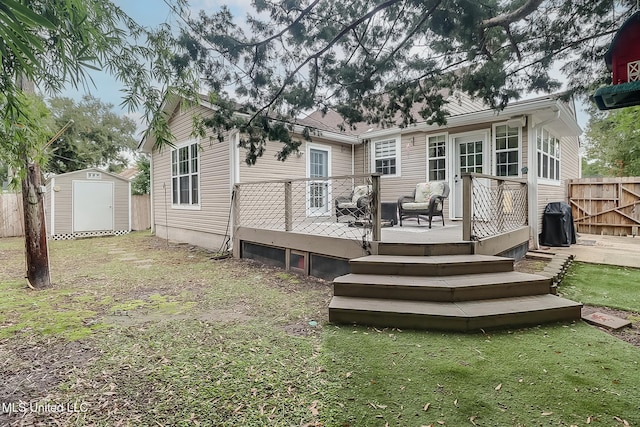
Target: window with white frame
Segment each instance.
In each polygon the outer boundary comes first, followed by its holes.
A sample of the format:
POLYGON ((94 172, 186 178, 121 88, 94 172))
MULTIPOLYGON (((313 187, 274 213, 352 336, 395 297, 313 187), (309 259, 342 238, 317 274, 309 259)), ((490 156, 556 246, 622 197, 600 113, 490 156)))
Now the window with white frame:
POLYGON ((384 175, 397 175, 398 169, 398 149, 396 139, 392 139, 373 142, 373 161, 375 172, 384 175))
POLYGON ((539 129, 537 136, 537 152, 538 168, 537 172, 539 178, 556 181, 560 181, 560 140, 546 129, 539 129))
POLYGON ((428 180, 431 181, 446 180, 446 135, 442 134, 443 135, 429 136, 428 139, 427 145, 428 161, 428 180))
POLYGON ((192 143, 172 150, 171 156, 172 194, 172 204, 183 206, 199 206, 199 148, 197 143, 192 143))
POLYGON ((520 137, 521 133, 519 127, 506 124, 496 125, 494 129, 495 141, 495 172, 496 176, 519 176, 520 164, 520 137))

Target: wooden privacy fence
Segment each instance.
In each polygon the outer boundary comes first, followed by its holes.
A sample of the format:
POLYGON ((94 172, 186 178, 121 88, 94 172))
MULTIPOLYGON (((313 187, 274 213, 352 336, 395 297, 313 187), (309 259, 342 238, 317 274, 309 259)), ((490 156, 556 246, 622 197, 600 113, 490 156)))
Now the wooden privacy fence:
POLYGON ((612 235, 616 236, 637 235, 640 227, 640 177, 622 177, 620 178, 589 178, 573 179, 569 181, 568 188, 570 202, 577 232, 592 234, 612 235))
POLYGON ((9 193, 0 193, 0 238, 7 237, 24 236, 23 221, 22 199, 21 194, 9 193))
POLYGON ((146 230, 151 227, 151 217, 150 213, 151 209, 150 195, 133 195, 131 198, 131 227, 133 231, 146 230))

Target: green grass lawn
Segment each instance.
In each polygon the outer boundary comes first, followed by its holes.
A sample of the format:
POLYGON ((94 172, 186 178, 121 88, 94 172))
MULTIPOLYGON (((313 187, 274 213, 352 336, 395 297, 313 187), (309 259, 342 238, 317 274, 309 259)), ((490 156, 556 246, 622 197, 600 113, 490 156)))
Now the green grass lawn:
MULTIPOLYGON (((236 260, 212 261, 206 252, 184 246, 168 247, 143 233, 113 238, 51 243, 54 290, 28 291, 23 281, 22 242, 18 239, 0 239, 0 376, 0 402, 29 401, 84 404, 84 411, 53 414, 28 414, 20 421, 28 424, 166 426, 467 426, 607 426, 640 425, 640 350, 582 322, 478 334, 455 334, 342 326, 327 324, 327 306, 331 291, 331 284, 236 260)), ((17 414, 0 414, 0 425, 18 421, 17 414)))
POLYGON ((640 312, 640 269, 581 263, 574 263, 561 284, 560 290, 567 298, 598 306, 602 306, 634 312, 640 312))

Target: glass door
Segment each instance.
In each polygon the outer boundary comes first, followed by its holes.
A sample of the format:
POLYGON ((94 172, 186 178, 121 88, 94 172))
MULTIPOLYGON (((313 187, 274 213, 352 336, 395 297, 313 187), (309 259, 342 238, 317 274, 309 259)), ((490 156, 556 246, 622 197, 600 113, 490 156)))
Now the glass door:
POLYGON ((462 173, 468 172, 473 173, 484 173, 486 157, 485 153, 486 133, 481 133, 464 136, 453 137, 453 142, 455 155, 453 195, 452 199, 453 203, 453 212, 454 218, 462 218, 463 211, 462 194, 463 190, 462 185, 462 173))
POLYGON ((329 175, 329 151, 317 148, 311 148, 309 151, 309 178, 324 178, 320 180, 310 180, 308 186, 308 202, 307 207, 309 216, 317 216, 326 215, 330 213, 329 204, 329 187, 327 178, 329 175))

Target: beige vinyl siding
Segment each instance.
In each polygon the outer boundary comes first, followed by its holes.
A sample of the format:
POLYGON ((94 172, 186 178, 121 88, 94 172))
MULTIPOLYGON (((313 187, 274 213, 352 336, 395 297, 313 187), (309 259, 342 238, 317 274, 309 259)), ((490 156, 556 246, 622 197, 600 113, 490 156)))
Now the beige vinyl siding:
POLYGON ((351 146, 347 144, 342 144, 329 141, 320 137, 313 137, 311 142, 304 141, 300 148, 301 155, 292 154, 284 162, 277 159, 275 154, 282 149, 282 143, 277 141, 267 141, 265 153, 257 161, 255 165, 250 166, 245 163, 246 152, 240 147, 239 152, 240 183, 263 181, 278 180, 289 178, 307 178, 306 162, 306 158, 310 145, 329 149, 331 153, 331 169, 328 176, 335 176, 352 175, 351 146))
MULTIPOLYGON (((101 179, 87 179, 87 174, 88 170, 77 171, 55 176, 54 183, 53 200, 54 206, 51 206, 51 197, 50 192, 51 180, 48 185, 47 198, 47 209, 46 213, 48 225, 50 221, 52 209, 54 217, 53 224, 53 231, 55 235, 66 234, 73 233, 73 181, 91 182, 98 181, 107 181, 113 183, 113 231, 129 231, 129 205, 130 201, 129 196, 129 184, 128 180, 114 176, 96 169, 89 170, 101 173, 101 179)), ((48 232, 51 233, 51 226, 49 225, 48 232)))
MULTIPOLYGON (((268 141, 266 145, 266 149, 263 155, 258 159, 254 165, 249 165, 245 162, 246 152, 243 148, 238 148, 239 176, 239 182, 243 183, 265 181, 280 180, 290 178, 305 178, 305 168, 306 160, 304 156, 291 155, 284 162, 277 159, 275 154, 282 149, 282 143, 275 141, 268 141)), ((306 151, 304 144, 299 150, 306 151)))
POLYGON ((361 142, 354 147, 354 174, 362 174, 369 173, 369 164, 368 150, 369 142, 361 142))
MULTIPOLYGON (((538 190, 538 210, 537 214, 538 230, 542 232, 542 218, 546 205, 551 202, 556 202, 563 201, 569 203, 567 191, 569 179, 579 178, 579 157, 578 153, 579 145, 578 137, 562 137, 560 140, 561 153, 560 162, 560 170, 561 180, 557 185, 549 184, 543 180, 539 179, 538 190)), ((531 173, 537 173, 537 171, 531 171, 531 173)))
MULTIPOLYGON (((154 205, 154 221, 159 236, 180 241, 192 241, 191 237, 205 233, 210 236, 199 236, 198 245, 213 248, 219 246, 226 230, 230 207, 231 193, 229 156, 230 142, 227 135, 224 142, 219 142, 216 136, 210 139, 208 135, 200 141, 199 162, 199 194, 200 204, 199 208, 185 209, 172 206, 171 177, 171 148, 167 147, 153 152, 153 162, 154 178, 153 183, 154 205)), ((196 142, 191 135, 192 127, 192 115, 197 114, 207 115, 209 110, 199 106, 190 108, 183 112, 178 112, 171 117, 169 124, 175 137, 176 147, 191 141, 196 142)))

